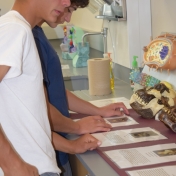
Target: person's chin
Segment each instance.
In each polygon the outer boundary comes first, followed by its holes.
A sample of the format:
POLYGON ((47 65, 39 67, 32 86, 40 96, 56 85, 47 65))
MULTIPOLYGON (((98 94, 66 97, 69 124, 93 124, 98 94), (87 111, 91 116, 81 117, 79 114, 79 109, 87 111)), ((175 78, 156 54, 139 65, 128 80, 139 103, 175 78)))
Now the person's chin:
POLYGON ((53 25, 50 27, 55 28, 56 28, 58 24, 53 25))

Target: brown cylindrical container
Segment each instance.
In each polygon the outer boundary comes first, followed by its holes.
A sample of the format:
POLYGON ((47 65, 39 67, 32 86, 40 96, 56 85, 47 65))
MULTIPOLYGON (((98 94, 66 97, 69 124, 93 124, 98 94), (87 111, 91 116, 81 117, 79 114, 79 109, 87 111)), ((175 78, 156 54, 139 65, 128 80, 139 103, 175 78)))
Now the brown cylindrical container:
POLYGON ((110 60, 107 58, 96 58, 92 59, 89 59, 88 62, 88 70, 89 88, 89 94, 92 95, 106 95, 111 93, 110 82, 110 60))

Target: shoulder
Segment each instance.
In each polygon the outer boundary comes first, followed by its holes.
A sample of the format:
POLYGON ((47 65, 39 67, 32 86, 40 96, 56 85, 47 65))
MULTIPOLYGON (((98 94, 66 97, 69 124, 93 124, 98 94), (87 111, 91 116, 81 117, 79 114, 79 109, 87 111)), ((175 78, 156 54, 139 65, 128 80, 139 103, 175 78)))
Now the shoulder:
POLYGON ((15 35, 15 32, 19 32, 18 33, 21 31, 24 31, 25 33, 31 31, 30 25, 18 12, 14 11, 10 11, 4 15, 0 18, 0 30, 2 31, 4 30, 13 31, 15 35))

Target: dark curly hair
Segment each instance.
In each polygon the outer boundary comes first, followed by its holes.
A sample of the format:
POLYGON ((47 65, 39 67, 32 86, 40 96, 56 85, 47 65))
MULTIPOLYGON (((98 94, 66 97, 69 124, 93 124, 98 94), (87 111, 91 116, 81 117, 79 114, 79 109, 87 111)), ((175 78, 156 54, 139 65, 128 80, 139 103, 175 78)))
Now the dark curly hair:
POLYGON ((71 0, 71 4, 77 6, 77 8, 83 8, 87 6, 88 6, 89 2, 89 0, 71 0))

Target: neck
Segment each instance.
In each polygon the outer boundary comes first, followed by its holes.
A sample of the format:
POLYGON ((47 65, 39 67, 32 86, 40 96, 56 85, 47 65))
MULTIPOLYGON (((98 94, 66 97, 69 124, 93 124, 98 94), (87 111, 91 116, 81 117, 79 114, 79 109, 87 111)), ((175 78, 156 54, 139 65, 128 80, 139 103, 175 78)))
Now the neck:
POLYGON ((44 22, 43 20, 36 25, 40 27, 41 27, 44 22))
POLYGON ((32 3, 36 0, 16 0, 12 8, 12 10, 14 10, 20 13, 26 20, 31 26, 31 28, 35 27, 42 19, 41 20, 38 16, 37 18, 37 15, 35 7, 36 6, 35 3, 32 3))

